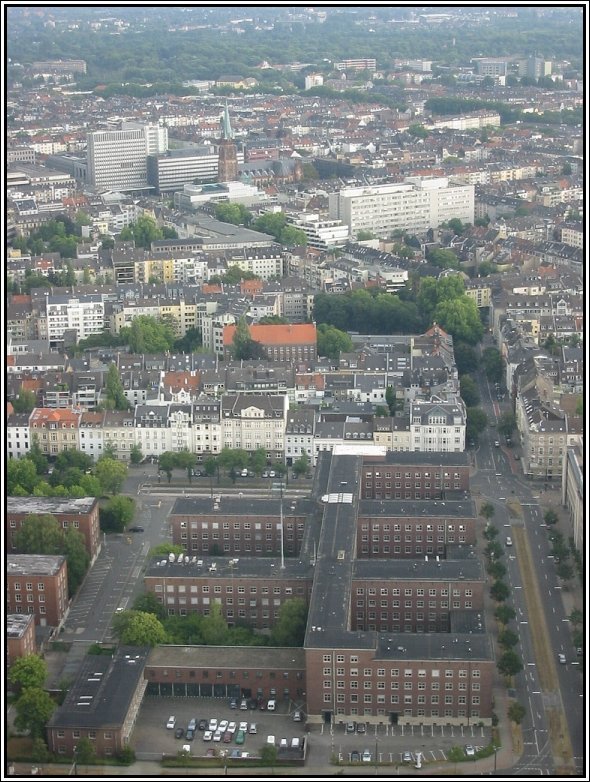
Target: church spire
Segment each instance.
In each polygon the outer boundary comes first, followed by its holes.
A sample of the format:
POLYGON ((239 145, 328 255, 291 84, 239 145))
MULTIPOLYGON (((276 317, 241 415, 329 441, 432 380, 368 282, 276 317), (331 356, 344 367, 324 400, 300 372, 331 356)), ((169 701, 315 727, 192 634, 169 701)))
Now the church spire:
POLYGON ((221 119, 222 133, 222 138, 225 140, 229 140, 233 139, 233 133, 231 127, 227 102, 227 99, 226 102, 225 109, 221 119))

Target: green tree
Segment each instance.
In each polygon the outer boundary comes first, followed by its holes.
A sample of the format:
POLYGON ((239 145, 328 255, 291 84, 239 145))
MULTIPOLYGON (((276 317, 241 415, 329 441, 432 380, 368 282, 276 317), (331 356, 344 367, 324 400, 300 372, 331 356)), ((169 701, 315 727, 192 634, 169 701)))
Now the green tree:
POLYGON ((510 437, 510 436, 516 427, 516 418, 512 412, 505 412, 499 418, 497 427, 500 434, 504 435, 506 437, 510 437))
POLYGON ((285 601, 281 606, 278 619, 271 632, 271 644, 277 646, 302 646, 304 640, 308 609, 307 603, 302 598, 294 598, 285 601))
POLYGON ((521 660, 517 653, 510 649, 503 653, 499 659, 497 665, 498 671, 502 674, 508 676, 512 676, 517 674, 524 668, 521 660))
POLYGON ((574 575, 574 571, 572 566, 568 562, 560 561, 556 567, 556 572, 559 578, 565 581, 572 579, 574 575))
POLYGON ((507 571, 506 567, 501 561, 493 560, 489 560, 486 569, 490 576, 496 579, 502 579, 505 575, 507 571))
POLYGON ((510 720, 516 724, 520 724, 525 716, 526 714, 526 710, 524 706, 518 702, 512 702, 508 709, 508 716, 510 720))
POLYGON ((275 765, 277 761, 278 753, 276 746, 266 743, 262 748, 260 755, 261 761, 263 765, 267 766, 271 766, 275 765))
POLYGON ((180 469, 185 469, 190 483, 192 483, 192 473, 196 463, 196 455, 186 450, 185 451, 181 451, 175 454, 175 464, 180 469))
POLYGON ((134 444, 130 450, 130 460, 131 464, 136 465, 140 464, 143 460, 143 454, 141 448, 138 444, 134 444))
POLYGON ((505 604, 501 604, 494 610, 494 615, 498 622, 506 626, 508 623, 516 617, 516 612, 512 607, 505 604))
POLYGON ((345 332, 323 323, 317 327, 317 347, 318 355, 328 357, 334 360, 338 360, 341 352, 350 352, 353 348, 353 344, 349 335, 345 332))
POLYGON ((454 232, 454 234, 459 236, 464 233, 468 226, 463 224, 459 218, 451 218, 447 223, 448 228, 454 232))
POLYGON ((464 375, 460 377, 460 394, 467 407, 473 408, 477 406, 480 400, 478 388, 476 382, 468 375, 464 375))
POLYGON ((133 611, 154 614, 162 623, 166 618, 166 609, 157 599, 154 593, 150 592, 146 592, 136 598, 133 604, 133 611))
POLYGON ((454 345, 454 351, 455 361, 459 375, 462 376, 476 371, 478 367, 478 359, 477 354, 474 348, 461 341, 457 341, 454 345))
POLYGON ((259 476, 264 470, 266 466, 267 458, 266 453, 266 449, 262 448, 258 448, 251 454, 250 459, 250 467, 255 474, 259 476))
POLYGON ((227 636, 227 624, 223 616, 220 604, 216 602, 211 605, 209 614, 204 617, 202 623, 202 636, 206 645, 223 645, 227 636))
POLYGON ((484 554, 490 559, 494 559, 498 560, 504 556, 504 550, 501 544, 496 540, 492 540, 494 541, 489 542, 484 549, 484 554))
POLYGON ((40 688, 34 687, 26 688, 15 704, 16 716, 14 722, 15 727, 20 731, 27 731, 33 739, 43 737, 46 725, 57 705, 46 692, 40 688))
POLYGON ((115 409, 123 411, 129 409, 129 403, 125 395, 123 385, 119 373, 118 367, 113 363, 111 363, 107 372, 105 387, 106 387, 107 399, 111 401, 115 409))
POLYGON ((120 335, 128 345, 130 353, 162 353, 171 349, 176 339, 174 331, 168 323, 157 319, 151 316, 141 315, 134 318, 130 327, 125 327, 120 330, 120 335))
POLYGON ((489 348, 484 349, 482 356, 482 362, 488 380, 492 382, 501 382, 503 375, 503 364, 500 352, 495 348, 489 348))
POLYGON ((63 531, 55 517, 50 514, 31 514, 24 521, 13 537, 15 548, 19 553, 38 554, 58 554, 63 553, 63 531))
POLYGON ((397 411, 403 409, 403 399, 398 399, 394 386, 387 386, 385 396, 385 400, 388 406, 389 414, 393 417, 395 416, 397 411))
POLYGON ((489 522, 491 518, 495 515, 495 509, 493 504, 489 502, 484 502, 480 507, 480 512, 479 510, 480 515, 484 518, 489 522))
MULTIPOLYGON (((483 534, 485 538, 489 541, 491 541, 499 535, 499 531, 497 527, 488 521, 485 527, 483 534)), ((493 510, 493 506, 489 506, 492 508, 493 510)))
POLYGON ((158 458, 159 469, 166 473, 168 479, 168 483, 170 483, 173 469, 177 466, 176 463, 176 454, 173 452, 167 452, 162 453, 158 458))
POLYGON ((25 494, 31 494, 39 479, 35 466, 32 460, 27 458, 19 459, 9 458, 6 464, 6 484, 8 496, 14 495, 17 487, 21 487, 25 494))
POLYGON ((490 594, 493 599, 497 602, 504 602, 510 595, 510 589, 508 585, 504 582, 500 580, 495 581, 490 590, 490 594))
POLYGON ((236 325, 236 327, 232 342, 232 354, 234 359, 239 360, 249 360, 266 358, 266 352, 260 343, 252 339, 248 326, 246 322, 245 318, 240 318, 236 325))
POLYGON ((47 666, 43 658, 36 654, 30 654, 18 658, 13 662, 9 670, 8 678, 12 685, 16 687, 17 691, 22 691, 28 688, 42 688, 47 676, 47 666))
POLYGON ((475 344, 481 340, 484 331, 476 304, 472 299, 465 295, 460 298, 449 301, 443 301, 438 304, 434 313, 434 320, 456 339, 463 341, 469 344, 475 344))
POLYGON ((186 353, 191 353, 197 351, 202 348, 202 334, 201 330, 195 327, 192 327, 188 329, 183 337, 176 339, 173 345, 173 350, 177 352, 186 353))
POLYGON ((295 227, 296 226, 286 225, 280 233, 278 239, 279 243, 287 247, 303 246, 307 246, 307 236, 304 231, 295 227))
POLYGON ((433 265, 441 268, 442 269, 455 269, 459 268, 459 260, 456 254, 451 250, 440 248, 430 250, 427 254, 427 261, 433 265))
POLYGON ((575 410, 575 414, 578 416, 583 416, 584 414, 584 401, 583 397, 580 397, 577 401, 575 410))
POLYGON ((37 401, 35 393, 26 389, 21 388, 20 392, 12 402, 15 413, 31 413, 34 408, 36 407, 37 401))
POLYGON ((106 505, 99 510, 100 522, 100 528, 104 531, 108 531, 123 532, 132 521, 135 511, 135 502, 133 498, 121 495, 115 495, 108 501, 106 505))
POLYGON ((67 570, 69 595, 73 596, 82 582, 88 568, 90 561, 90 556, 86 548, 84 536, 73 527, 69 527, 64 533, 63 544, 63 551, 67 560, 67 570))
POLYGON ((237 225, 243 224, 245 227, 249 226, 253 218, 252 213, 242 204, 225 202, 216 204, 214 212, 215 218, 221 221, 231 223, 237 225))
POLYGON ((584 614, 578 609, 573 609, 569 616, 569 619, 572 625, 576 627, 583 624, 584 620, 584 614))
MULTIPOLYGON (((131 231, 131 235, 137 247, 142 247, 146 249, 150 249, 152 242, 163 238, 162 232, 157 226, 153 218, 147 215, 142 215, 130 227, 131 231)), ((120 236, 123 237, 123 231, 120 236)))
POLYGON ((309 459, 308 454, 304 451, 302 451, 301 456, 293 464, 293 473, 297 476, 305 475, 309 469, 309 459))
POLYGON ((415 138, 422 139, 428 138, 429 132, 422 124, 416 123, 412 123, 408 128, 408 134, 415 138))
POLYGON ((85 736, 84 736, 77 740, 75 755, 77 763, 85 765, 92 765, 96 759, 96 754, 93 743, 85 736))
POLYGON ((43 454, 40 447, 37 433, 32 435, 30 450, 25 458, 33 462, 38 475, 43 475, 46 473, 48 465, 48 460, 43 454))
POLYGON ((46 743, 41 737, 33 739, 30 757, 31 760, 36 763, 46 763, 49 758, 49 752, 46 743))
POLYGON ((550 508, 544 513, 544 520, 545 524, 551 526, 555 525, 558 521, 558 516, 554 509, 550 508))
POLYGON ((484 431, 488 424, 488 419, 486 414, 481 408, 475 407, 468 407, 467 409, 466 436, 467 440, 477 442, 479 435, 484 431))
POLYGON ((121 643, 136 646, 150 646, 152 647, 165 642, 166 638, 166 633, 162 624, 154 614, 136 611, 124 611, 113 618, 113 628, 115 633, 119 638, 121 643))
POLYGON ((513 631, 509 629, 505 629, 500 633, 498 637, 498 641, 500 645, 507 649, 516 646, 519 640, 518 635, 513 631))
POLYGON ((103 494, 118 494, 127 476, 128 470, 127 465, 115 459, 102 456, 96 464, 95 470, 95 474, 100 483, 103 494))
POLYGON ((359 230, 357 233, 357 241, 359 242, 371 240, 376 238, 374 234, 370 231, 366 230, 359 230))

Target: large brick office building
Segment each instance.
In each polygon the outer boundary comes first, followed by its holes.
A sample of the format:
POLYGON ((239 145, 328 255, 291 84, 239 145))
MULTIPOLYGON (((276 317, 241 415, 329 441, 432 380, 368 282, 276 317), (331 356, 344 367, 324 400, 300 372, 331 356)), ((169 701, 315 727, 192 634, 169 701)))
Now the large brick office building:
MULTIPOLYGON (((312 497, 307 506, 305 527, 297 555, 285 559, 245 555, 231 559, 192 555, 178 563, 161 560, 148 568, 144 584, 171 613, 208 612, 212 602, 218 602, 229 624, 244 619, 262 630, 274 625, 284 601, 297 595, 308 600, 309 611, 299 687, 274 688, 257 661, 260 649, 242 648, 237 658, 225 661, 203 646, 198 653, 178 650, 169 658, 154 650, 145 669, 154 693, 165 694, 169 687, 216 684, 220 694, 249 692, 252 677, 258 680, 255 693, 269 698, 271 689, 284 698, 304 704, 310 721, 342 720, 361 716, 365 721, 416 724, 490 722, 492 711, 493 649, 482 622, 484 573, 474 550, 476 513, 468 492, 468 466, 466 454, 386 453, 382 447, 353 445, 322 454, 317 467, 312 497), (396 469, 399 456, 399 470, 410 484, 411 500, 375 499, 377 472, 396 469), (427 473, 440 471, 437 499, 422 498, 427 473)), ((211 500, 208 508, 188 505, 175 505, 173 526, 189 511, 187 524, 211 520, 211 500)), ((236 506, 227 520, 229 535, 240 510, 236 506)), ((276 509, 271 501, 268 516, 276 519, 276 509)), ((252 509, 245 505, 244 517, 252 517, 252 509)))
POLYGON ((17 614, 33 614, 37 625, 59 628, 65 618, 69 605, 67 579, 67 565, 65 555, 16 554, 7 556, 6 561, 7 612, 17 614))

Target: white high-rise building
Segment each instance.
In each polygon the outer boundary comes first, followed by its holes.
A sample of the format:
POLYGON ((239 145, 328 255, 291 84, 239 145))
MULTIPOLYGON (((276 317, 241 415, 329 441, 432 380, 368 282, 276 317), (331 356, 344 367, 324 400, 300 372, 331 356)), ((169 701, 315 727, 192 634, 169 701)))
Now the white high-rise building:
POLYGON ((474 223, 474 185, 450 185, 447 177, 407 177, 402 183, 346 188, 329 195, 329 218, 343 221, 348 226, 351 238, 355 238, 359 231, 369 231, 380 237, 387 236, 397 229, 423 235, 429 228, 437 228, 441 223, 457 217, 464 223, 474 223))
POLYGON ((168 127, 155 124, 144 124, 133 121, 123 121, 121 125, 121 130, 143 130, 146 141, 146 155, 154 155, 166 153, 168 150, 168 127))
POLYGON ((143 129, 131 130, 101 131, 89 133, 87 139, 87 179, 90 186, 98 189, 127 191, 147 188, 147 152, 146 135, 143 129))

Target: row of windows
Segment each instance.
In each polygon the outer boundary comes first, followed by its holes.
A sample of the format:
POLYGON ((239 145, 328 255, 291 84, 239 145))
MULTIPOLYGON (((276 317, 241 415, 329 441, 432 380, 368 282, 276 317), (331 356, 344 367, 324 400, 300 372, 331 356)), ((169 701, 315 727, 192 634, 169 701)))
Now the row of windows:
MULTIPOLYGON (((467 589, 463 590, 457 589, 452 589, 452 597, 458 597, 462 594, 466 596, 472 596, 472 589, 467 589)), ((369 587, 366 591, 369 596, 376 596, 378 593, 376 587, 369 587)), ((438 588, 428 588, 428 596, 436 596, 438 593, 438 588)), ((356 590, 357 597, 365 595, 365 588, 359 586, 356 590)), ((396 587, 391 589, 392 596, 400 596, 402 590, 396 587)), ((404 596, 413 596, 413 588, 406 588, 403 590, 404 596)), ((387 587, 383 587, 379 589, 380 596, 387 596, 389 593, 387 587)), ((449 596, 449 589, 445 587, 440 589, 440 596, 449 596)), ((424 596, 426 590, 423 588, 416 588, 416 596, 424 596)))
MULTIPOLYGON (((441 669, 431 669, 430 672, 426 669, 403 668, 403 676, 410 679, 416 671, 418 678, 424 678, 430 673, 431 678, 440 678, 441 674, 441 669)), ((465 669, 444 669, 444 678, 452 678, 458 673, 458 678, 468 678, 468 671, 465 669)), ((369 676, 386 677, 386 668, 381 668, 373 669, 366 666, 363 670, 363 676, 369 676)), ((324 663, 332 663, 335 656, 335 663, 346 663, 345 655, 341 654, 324 654, 322 658, 324 663)), ((400 668, 390 668, 390 675, 393 679, 400 676, 400 668)), ((359 663, 359 659, 357 655, 350 655, 348 661, 351 665, 359 663)), ((471 678, 480 678, 480 669, 476 668, 471 670, 471 678)), ((358 669, 351 669, 349 675, 353 675, 353 671, 358 671, 358 669)))
MULTIPOLYGON (((199 586, 195 585, 190 585, 190 589, 185 585, 166 584, 166 593, 172 593, 176 592, 183 594, 189 591, 193 594, 199 593, 199 586)), ((276 595, 285 594, 289 595, 293 593, 293 587, 286 587, 276 586, 272 588, 272 593, 276 595)), ((211 590, 209 585, 201 585, 200 590, 203 594, 209 594, 211 590)), ((214 594, 220 594, 222 590, 221 585, 215 585, 212 590, 214 594)), ((237 586, 237 594, 245 594, 247 589, 243 586, 237 586)), ((270 594, 270 587, 261 587, 261 594, 266 595, 270 594)), ((160 592, 164 591, 163 584, 155 584, 155 591, 160 592)), ((233 594, 234 586, 226 586, 225 589, 226 594, 233 594)), ((299 586, 295 588, 296 594, 303 594, 303 587, 299 586)), ((250 594, 257 594, 257 587, 250 587, 250 594)))
MULTIPOLYGON (((394 474, 390 472, 383 473, 385 478, 392 478, 390 477, 410 479, 412 476, 411 472, 405 472, 403 476, 399 471, 394 474)), ((414 472, 414 479, 429 478, 431 477, 430 472, 426 471, 424 472, 414 472)), ((439 471, 433 474, 435 479, 441 479, 441 474, 439 471)), ((373 475, 372 471, 368 471, 364 474, 367 478, 371 478, 373 475)), ((452 478, 457 479, 461 477, 459 472, 454 472, 452 478)), ((444 472, 443 477, 446 479, 451 477, 450 472, 444 472)), ((381 477, 380 471, 377 471, 373 474, 377 478, 381 477)))
MULTIPOLYGON (((456 702, 459 705, 467 705, 467 696, 456 696, 456 700, 454 695, 445 695, 444 701, 445 705, 452 705, 456 702)), ((366 692, 363 696, 363 703, 373 703, 373 695, 366 692)), ((413 695, 404 695, 403 704, 413 704, 413 695)), ((471 705, 480 706, 480 696, 472 696, 471 701, 471 705)), ((390 700, 391 705, 400 703, 399 695, 391 695, 390 700)), ((426 695, 418 695, 416 702, 419 704, 426 704, 426 695)), ((440 703, 439 696, 433 695, 430 699, 430 703, 435 705, 440 703)), ((329 704, 332 700, 332 695, 329 693, 324 693, 324 702, 329 704)), ((386 703, 385 695, 377 695, 377 703, 386 703)), ((354 703, 358 702, 358 697, 351 693, 349 702, 354 703)), ((345 702, 345 698, 343 694, 338 702, 345 702)), ((447 715, 452 717, 452 712, 447 715)), ((476 716, 472 711, 472 716, 476 716)))

